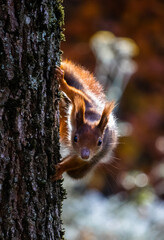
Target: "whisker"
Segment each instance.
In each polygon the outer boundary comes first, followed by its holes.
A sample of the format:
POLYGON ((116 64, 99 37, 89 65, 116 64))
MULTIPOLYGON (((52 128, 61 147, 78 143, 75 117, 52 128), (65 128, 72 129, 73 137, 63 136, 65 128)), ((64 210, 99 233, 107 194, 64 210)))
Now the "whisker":
POLYGON ((106 187, 107 187, 109 192, 112 193, 114 193, 117 185, 119 185, 118 178, 117 179, 117 174, 114 173, 112 169, 111 170, 109 166, 111 165, 103 163, 102 165, 101 163, 101 171, 102 169, 101 174, 102 174, 104 178, 106 183, 106 187), (113 181, 110 181, 110 177, 111 179, 113 181))

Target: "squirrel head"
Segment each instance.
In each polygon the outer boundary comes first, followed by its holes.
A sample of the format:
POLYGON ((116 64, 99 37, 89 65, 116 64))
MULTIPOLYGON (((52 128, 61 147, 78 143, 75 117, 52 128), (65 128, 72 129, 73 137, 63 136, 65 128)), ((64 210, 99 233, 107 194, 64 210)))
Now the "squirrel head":
POLYGON ((82 159, 87 160, 91 159, 94 156, 99 152, 100 152, 103 147, 103 141, 104 133, 108 123, 110 114, 112 111, 114 107, 114 102, 107 102, 105 106, 99 121, 93 123, 89 122, 85 119, 85 104, 83 99, 76 99, 72 113, 71 120, 73 126, 75 126, 72 128, 76 130, 72 132, 72 145, 75 151, 82 159))

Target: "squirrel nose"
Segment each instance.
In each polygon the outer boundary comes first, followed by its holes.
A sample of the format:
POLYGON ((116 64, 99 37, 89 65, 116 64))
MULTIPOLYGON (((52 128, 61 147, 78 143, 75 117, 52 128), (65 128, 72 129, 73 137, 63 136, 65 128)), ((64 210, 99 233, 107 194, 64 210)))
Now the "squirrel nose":
POLYGON ((84 147, 81 151, 81 158, 84 159, 88 159, 90 155, 90 150, 89 149, 85 147, 85 149, 84 147))

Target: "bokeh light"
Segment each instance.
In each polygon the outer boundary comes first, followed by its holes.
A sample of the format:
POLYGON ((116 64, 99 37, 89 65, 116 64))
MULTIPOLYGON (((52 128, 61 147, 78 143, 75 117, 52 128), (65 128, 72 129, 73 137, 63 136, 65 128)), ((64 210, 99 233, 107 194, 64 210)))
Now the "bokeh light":
POLYGON ((68 198, 64 204, 63 218, 66 229, 66 239, 71 240, 123 240, 158 240, 164 240, 164 230, 164 117, 164 40, 164 2, 160 0, 145 0, 141 1, 135 0, 119 0, 115 1, 103 0, 70 0, 64 2, 65 10, 65 30, 66 42, 62 42, 63 58, 67 58, 83 66, 94 73, 103 86, 108 99, 115 99, 116 103, 115 114, 117 119, 119 135, 118 145, 113 154, 112 161, 109 155, 109 162, 101 164, 91 175, 80 181, 71 181, 66 175, 64 181, 68 194, 68 198))

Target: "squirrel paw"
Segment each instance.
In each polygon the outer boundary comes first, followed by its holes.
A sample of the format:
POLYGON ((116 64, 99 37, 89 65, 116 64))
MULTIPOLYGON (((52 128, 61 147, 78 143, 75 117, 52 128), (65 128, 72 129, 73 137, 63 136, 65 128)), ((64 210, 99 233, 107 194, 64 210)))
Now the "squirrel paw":
POLYGON ((56 165, 54 165, 55 169, 55 173, 51 178, 52 181, 54 181, 62 179, 62 176, 63 172, 61 166, 61 164, 59 163, 56 165))

